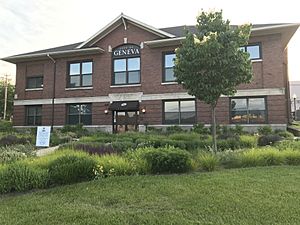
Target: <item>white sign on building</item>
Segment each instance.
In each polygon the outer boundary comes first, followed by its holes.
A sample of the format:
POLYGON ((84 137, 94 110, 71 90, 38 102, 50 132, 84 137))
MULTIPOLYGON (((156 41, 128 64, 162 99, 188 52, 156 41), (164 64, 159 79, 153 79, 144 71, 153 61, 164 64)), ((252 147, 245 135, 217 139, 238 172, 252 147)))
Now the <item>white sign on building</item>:
POLYGON ((36 146, 39 147, 49 147, 50 142, 50 138, 51 128, 50 126, 38 126, 37 129, 36 142, 36 146))

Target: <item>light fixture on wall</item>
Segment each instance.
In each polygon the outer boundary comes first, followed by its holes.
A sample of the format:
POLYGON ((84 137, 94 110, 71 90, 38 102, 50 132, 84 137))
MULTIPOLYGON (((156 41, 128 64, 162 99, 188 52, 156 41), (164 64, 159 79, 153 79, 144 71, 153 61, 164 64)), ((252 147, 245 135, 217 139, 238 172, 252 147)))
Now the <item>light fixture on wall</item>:
POLYGON ((106 108, 104 111, 105 114, 108 114, 108 110, 106 108))
POLYGON ((142 108, 141 111, 144 115, 146 113, 146 109, 144 108, 142 108))

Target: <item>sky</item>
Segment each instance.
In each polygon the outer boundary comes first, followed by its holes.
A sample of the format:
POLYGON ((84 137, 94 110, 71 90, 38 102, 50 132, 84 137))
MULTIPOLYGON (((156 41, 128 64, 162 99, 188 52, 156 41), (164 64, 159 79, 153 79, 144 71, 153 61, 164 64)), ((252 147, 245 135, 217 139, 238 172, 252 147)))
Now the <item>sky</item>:
MULTIPOLYGON (((125 0, 112 0, 106 1, 92 0, 0 0, 0 58, 23 53, 84 41, 113 20, 122 12, 126 15, 152 26, 159 28, 183 25, 196 25, 196 17, 201 10, 223 10, 223 17, 230 20, 232 24, 239 24, 250 23, 254 24, 265 23, 300 23, 300 17, 299 8, 296 0, 286 0, 280 4, 275 1, 259 0, 246 1, 228 0, 187 0, 183 1, 175 0, 125 0)), ((289 72, 290 80, 300 80, 300 28, 289 43, 289 72)), ((8 73, 14 82, 16 72, 14 64, 7 63, 0 60, 0 77, 8 73)))

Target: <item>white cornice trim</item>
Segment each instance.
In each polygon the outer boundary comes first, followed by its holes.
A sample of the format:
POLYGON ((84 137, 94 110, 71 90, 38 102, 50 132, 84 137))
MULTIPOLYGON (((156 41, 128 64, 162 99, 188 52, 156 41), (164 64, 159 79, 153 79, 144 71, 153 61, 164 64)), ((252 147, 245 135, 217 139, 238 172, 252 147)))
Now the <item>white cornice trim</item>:
POLYGON ((89 54, 98 53, 102 53, 105 51, 101 48, 97 47, 94 47, 92 48, 78 49, 62 51, 57 51, 42 53, 37 53, 20 55, 3 58, 1 60, 14 63, 20 61, 25 61, 37 59, 48 59, 47 55, 51 55, 53 57, 72 56, 74 56, 82 54, 89 54))
POLYGON ((104 102, 110 102, 110 98, 107 96, 98 96, 96 97, 81 97, 63 98, 57 98, 54 100, 54 104, 63 104, 80 103, 87 103, 104 102))
MULTIPOLYGON (((252 96, 260 96, 277 95, 285 95, 285 88, 266 88, 264 89, 250 89, 238 90, 236 94, 234 95, 235 97, 252 96)), ((225 96, 220 96, 223 97, 227 97, 225 96)))
MULTIPOLYGON (((82 97, 62 98, 57 98, 54 100, 54 104, 60 104, 83 103, 108 102, 119 101, 140 101, 161 100, 184 99, 189 99, 194 97, 185 92, 170 93, 152 94, 143 94, 143 92, 134 92, 132 93, 112 93, 107 96, 82 97)), ((252 89, 238 90, 234 97, 259 96, 285 95, 285 88, 267 88, 265 89, 252 89)), ((48 104, 52 104, 52 99, 32 99, 30 100, 15 100, 14 103, 15 106, 22 105, 33 105, 48 104)), ((223 97, 230 97, 228 96, 220 96, 223 97)))
POLYGON ((278 25, 263 27, 253 28, 252 27, 251 32, 265 30, 263 31, 268 30, 269 30, 281 28, 299 27, 300 25, 300 23, 291 23, 287 24, 278 25))
POLYGON ((28 100, 14 100, 14 104, 15 106, 24 105, 37 105, 52 104, 52 99, 32 99, 28 100))
MULTIPOLYGON (((257 36, 266 34, 279 33, 284 31, 281 29, 287 29, 292 28, 297 29, 300 25, 300 23, 293 23, 291 24, 277 25, 264 27, 254 28, 251 29, 251 36, 257 36)), ((185 37, 175 37, 177 38, 173 38, 161 39, 157 40, 145 41, 144 43, 150 47, 154 48, 159 47, 175 45, 177 45, 181 43, 179 42, 185 39, 185 37)))
POLYGON ((146 41, 144 42, 147 46, 155 48, 155 47, 159 47, 166 46, 176 45, 180 44, 181 41, 186 39, 184 38, 186 37, 178 37, 174 38, 162 39, 158 40, 146 41))

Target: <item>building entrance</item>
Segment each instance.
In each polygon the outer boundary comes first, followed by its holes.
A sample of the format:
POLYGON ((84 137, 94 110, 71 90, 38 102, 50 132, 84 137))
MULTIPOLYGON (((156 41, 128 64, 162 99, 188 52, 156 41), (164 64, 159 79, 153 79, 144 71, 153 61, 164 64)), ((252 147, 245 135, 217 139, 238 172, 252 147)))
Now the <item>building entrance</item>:
POLYGON ((124 132, 129 131, 136 131, 138 127, 139 104, 139 102, 137 101, 129 101, 127 102, 114 102, 110 104, 109 108, 112 112, 113 132, 116 133, 124 132))

